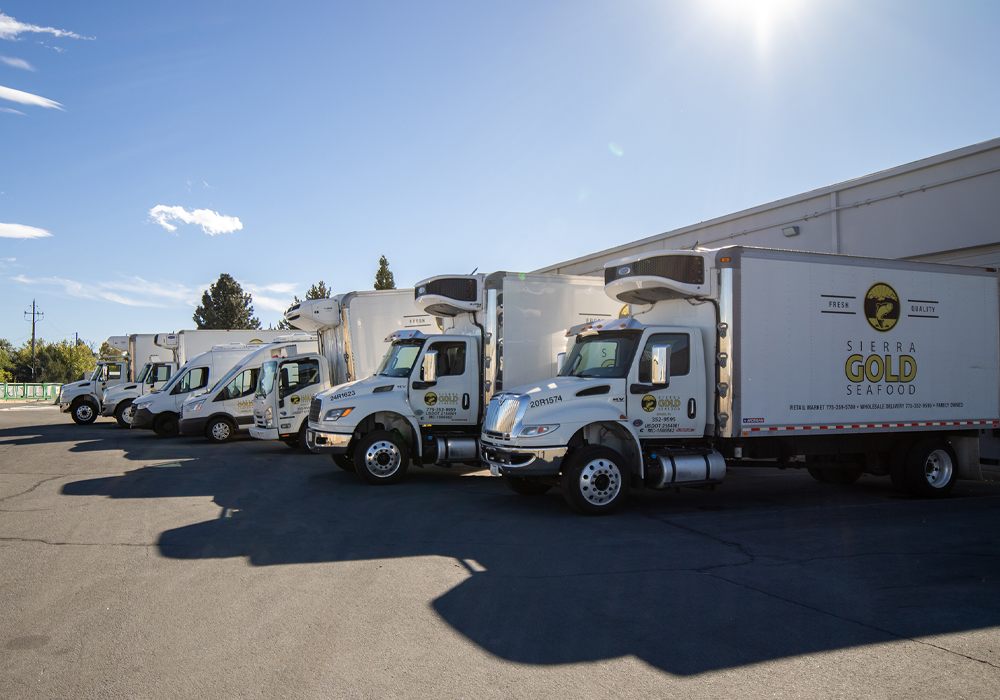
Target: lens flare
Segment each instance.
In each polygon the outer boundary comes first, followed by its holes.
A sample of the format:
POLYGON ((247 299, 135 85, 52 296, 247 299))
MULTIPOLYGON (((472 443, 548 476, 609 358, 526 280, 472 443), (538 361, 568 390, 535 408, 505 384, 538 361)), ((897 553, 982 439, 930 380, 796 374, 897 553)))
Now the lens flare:
POLYGON ((624 155, 624 151, 621 146, 614 142, 608 142, 608 148, 611 153, 616 156, 621 157, 624 155))

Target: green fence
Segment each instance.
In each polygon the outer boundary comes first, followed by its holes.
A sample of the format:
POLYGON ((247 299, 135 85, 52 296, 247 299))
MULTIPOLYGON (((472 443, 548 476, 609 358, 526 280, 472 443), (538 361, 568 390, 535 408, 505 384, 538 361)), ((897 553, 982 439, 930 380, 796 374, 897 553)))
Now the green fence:
POLYGON ((49 400, 54 401, 58 396, 61 384, 47 383, 2 383, 0 386, 0 400, 49 400))

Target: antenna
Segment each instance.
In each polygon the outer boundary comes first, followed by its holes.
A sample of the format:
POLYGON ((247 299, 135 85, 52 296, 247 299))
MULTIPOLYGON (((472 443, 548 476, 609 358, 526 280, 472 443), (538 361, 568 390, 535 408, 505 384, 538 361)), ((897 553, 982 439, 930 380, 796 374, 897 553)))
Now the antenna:
POLYGON ((470 276, 476 274, 476 273, 478 269, 478 265, 470 274, 470 276))
POLYGON ((32 376, 32 382, 35 378, 35 351, 36 329, 36 321, 43 320, 44 314, 41 310, 37 309, 35 300, 33 299, 31 312, 27 311, 24 312, 25 320, 30 320, 32 324, 32 338, 31 342, 32 356, 32 362, 31 366, 32 376))

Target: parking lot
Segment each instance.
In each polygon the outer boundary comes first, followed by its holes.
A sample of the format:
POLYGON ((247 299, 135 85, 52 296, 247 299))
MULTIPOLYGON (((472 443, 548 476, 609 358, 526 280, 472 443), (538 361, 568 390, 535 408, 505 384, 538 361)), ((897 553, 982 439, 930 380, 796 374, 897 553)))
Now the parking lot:
POLYGON ((369 487, 325 458, 246 438, 224 446, 197 439, 158 439, 148 431, 122 431, 109 419, 79 427, 53 408, 22 405, 0 412, 0 697, 454 697, 922 697, 996 698, 1000 692, 1000 480, 959 483, 950 499, 925 502, 893 493, 888 480, 866 476, 851 487, 824 486, 799 471, 734 470, 717 491, 634 492, 623 513, 605 519, 572 514, 556 489, 540 497, 518 496, 484 472, 413 468, 404 483, 388 488, 369 487))

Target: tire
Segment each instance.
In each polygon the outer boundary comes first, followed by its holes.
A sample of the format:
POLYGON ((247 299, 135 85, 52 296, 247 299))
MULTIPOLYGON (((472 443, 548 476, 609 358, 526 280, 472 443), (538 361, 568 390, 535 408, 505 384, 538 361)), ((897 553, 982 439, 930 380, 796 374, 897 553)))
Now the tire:
POLYGON ((941 498, 946 496, 954 486, 957 478, 956 472, 957 460, 955 453, 949 444, 939 439, 928 439, 917 443, 908 451, 905 468, 905 477, 913 494, 925 498, 941 498))
POLYGON ((562 475, 561 486, 564 498, 571 508, 580 514, 597 515, 609 514, 619 509, 627 501, 630 485, 630 473, 624 466, 624 459, 620 454, 606 447, 591 445, 573 452, 562 475))
POLYGON ((208 440, 214 443, 219 444, 230 442, 234 438, 236 430, 231 421, 225 418, 219 417, 209 422, 205 430, 205 435, 208 440))
POLYGON ((336 466, 345 471, 352 472, 356 471, 353 457, 346 454, 342 454, 338 455, 331 455, 336 466))
POLYGON ((131 419, 134 412, 133 400, 129 399, 118 404, 115 409, 114 416, 119 426, 123 428, 131 428, 131 419))
POLYGON ((862 472, 862 468, 823 468, 822 471, 827 483, 839 485, 851 485, 860 479, 862 472))
POLYGON ((814 467, 807 467, 807 470, 810 476, 811 476, 816 480, 823 483, 828 483, 827 477, 825 472, 822 468, 814 467))
POLYGON ((388 485, 396 483, 403 478, 409 465, 409 449, 397 431, 392 432, 381 430, 369 433, 360 440, 354 452, 354 460, 355 470, 363 480, 372 485, 388 485))
POLYGON ((154 431, 160 438, 176 437, 179 433, 177 414, 170 412, 164 412, 157 416, 154 422, 154 431))
POLYGON ((552 486, 531 478, 512 476, 504 474, 503 478, 507 486, 516 493, 527 496, 541 495, 550 490, 552 486))
POLYGON ((96 420, 98 413, 94 406, 87 401, 79 401, 71 407, 71 416, 74 422, 80 425, 87 425, 91 424, 96 420))

